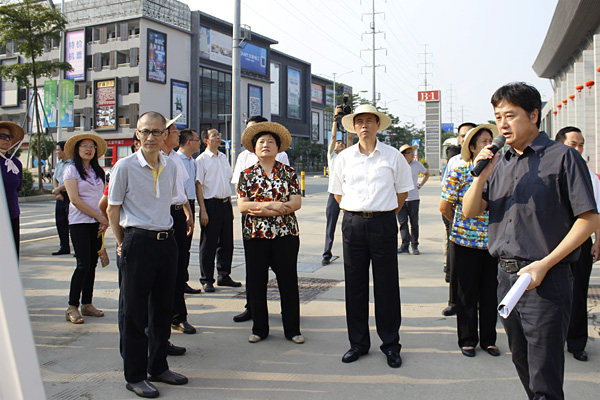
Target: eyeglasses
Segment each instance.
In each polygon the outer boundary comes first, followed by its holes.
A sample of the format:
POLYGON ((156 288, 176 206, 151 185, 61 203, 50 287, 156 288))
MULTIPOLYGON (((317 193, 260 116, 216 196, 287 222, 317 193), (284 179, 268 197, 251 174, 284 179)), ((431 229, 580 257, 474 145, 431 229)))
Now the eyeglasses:
POLYGON ((147 137, 151 134, 152 136, 157 137, 161 136, 165 131, 166 130, 149 130, 146 129, 142 130, 138 130, 138 131, 143 137, 147 137))
POLYGON ((13 136, 8 134, 0 134, 0 140, 6 140, 11 141, 13 140, 13 136))
POLYGON ((96 145, 88 144, 81 144, 80 147, 82 147, 86 149, 96 149, 97 147, 96 145))

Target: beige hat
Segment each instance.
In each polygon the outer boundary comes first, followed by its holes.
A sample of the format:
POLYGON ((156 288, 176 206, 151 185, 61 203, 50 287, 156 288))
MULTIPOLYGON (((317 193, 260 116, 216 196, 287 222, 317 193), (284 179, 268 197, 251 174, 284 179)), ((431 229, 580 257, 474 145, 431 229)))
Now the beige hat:
POLYGON ((281 143, 278 151, 282 152, 288 149, 291 143, 291 135, 288 129, 276 122, 260 122, 249 126, 243 131, 241 140, 244 147, 253 154, 255 150, 252 145, 252 140, 258 133, 267 132, 277 135, 280 139, 281 143))
POLYGON ((75 145, 80 141, 87 139, 94 141, 97 147, 96 152, 98 158, 102 157, 106 153, 107 147, 106 141, 100 136, 96 134, 90 133, 81 133, 73 136, 67 140, 64 147, 64 151, 68 157, 72 160, 74 159, 74 153, 75 145))
POLYGON ((418 149, 418 145, 413 145, 413 146, 406 144, 405 144, 400 147, 399 151, 402 153, 406 150, 410 148, 412 148, 414 152, 415 151, 418 149))
POLYGON ((167 129, 177 121, 183 114, 181 113, 172 119, 166 121, 166 129, 167 129))
POLYGON ((6 121, 0 121, 0 128, 4 128, 9 130, 10 133, 13 137, 12 142, 13 146, 16 142, 17 143, 23 139, 24 135, 24 131, 22 127, 12 122, 6 121))
POLYGON ((494 124, 482 124, 468 131, 461 149, 461 156, 464 161, 471 161, 470 142, 477 132, 478 133, 481 129, 486 129, 492 132, 492 139, 499 135, 498 127, 494 124))
POLYGON ((378 111, 376 107, 370 104, 363 104, 358 106, 353 114, 346 115, 342 119, 342 125, 347 131, 352 133, 356 133, 354 126, 354 119, 357 115, 366 113, 373 114, 379 117, 380 125, 378 131, 378 133, 388 128, 391 124, 391 118, 387 115, 378 111))

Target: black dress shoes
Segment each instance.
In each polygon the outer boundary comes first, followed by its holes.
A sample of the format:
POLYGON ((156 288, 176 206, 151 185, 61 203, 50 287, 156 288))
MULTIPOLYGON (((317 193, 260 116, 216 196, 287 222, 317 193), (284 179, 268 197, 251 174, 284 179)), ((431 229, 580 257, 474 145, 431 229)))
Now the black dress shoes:
POLYGON ((203 284, 204 291, 207 293, 211 293, 216 291, 215 290, 213 283, 207 283, 203 284))
POLYGON ((324 257, 321 262, 321 265, 324 266, 328 265, 332 262, 331 259, 332 258, 324 257))
POLYGON ((135 383, 127 383, 126 386, 127 389, 133 392, 140 397, 149 398, 155 398, 159 396, 159 392, 156 387, 146 380, 135 383))
POLYGON ((402 364, 402 360, 400 356, 399 351, 388 350, 383 353, 386 355, 387 360, 387 364, 392 368, 399 368, 402 364))
POLYGON ((195 289, 191 287, 186 283, 184 287, 184 293, 189 294, 198 294, 202 292, 202 290, 200 289, 195 289))
POLYGON ((178 356, 182 355, 186 352, 186 348, 174 345, 169 341, 168 343, 167 354, 170 356, 178 356))
POLYGON ((588 361, 588 356, 585 350, 577 351, 575 351, 567 350, 572 353, 574 358, 579 361, 584 361, 582 362, 588 361))
POLYGON ((250 310, 248 309, 245 310, 245 311, 239 314, 234 316, 233 319, 234 322, 244 322, 252 319, 252 314, 250 310))
POLYGON ((473 348, 461 348, 461 350, 462 354, 468 357, 475 357, 475 349, 473 348))
POLYGON ((237 282, 232 279, 231 277, 227 276, 227 277, 217 280, 217 285, 220 286, 236 287, 240 287, 242 286, 241 282, 237 282))
POLYGON ((447 316, 452 316, 456 314, 456 307, 453 305, 449 305, 449 306, 445 308, 442 312, 442 315, 447 316))
POLYGON ((166 370, 166 371, 158 375, 152 375, 149 377, 149 381, 156 382, 161 382, 166 383, 172 385, 182 385, 188 383, 188 378, 183 375, 174 372, 170 370, 166 370))
POLYGON ((364 355, 368 353, 366 351, 362 351, 356 348, 351 348, 343 355, 342 360, 342 362, 346 363, 350 363, 355 361, 358 360, 361 355, 364 355))
POLYGON ((53 256, 59 255, 63 255, 70 254, 70 250, 68 249, 60 249, 57 251, 52 253, 53 256))
POLYGON ((195 334, 196 332, 196 328, 194 327, 186 321, 183 321, 176 324, 172 324, 172 329, 178 330, 184 333, 185 334, 195 334))
POLYGON ((485 350, 491 355, 495 357, 496 357, 500 356, 500 352, 499 352, 498 348, 497 348, 493 346, 488 346, 485 350))

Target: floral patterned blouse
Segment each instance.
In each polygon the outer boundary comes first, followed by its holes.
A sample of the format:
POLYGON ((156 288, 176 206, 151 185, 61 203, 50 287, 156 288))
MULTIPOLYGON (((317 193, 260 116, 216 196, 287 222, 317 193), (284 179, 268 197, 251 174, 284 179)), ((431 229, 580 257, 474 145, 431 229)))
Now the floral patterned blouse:
MULTIPOLYGON (((238 185, 238 196, 254 202, 289 201, 291 195, 301 195, 296 173, 294 169, 275 160, 271 176, 267 176, 259 163, 242 171, 238 185)), ((283 216, 261 217, 253 216, 246 214, 243 229, 243 239, 248 240, 257 238, 264 239, 272 239, 288 235, 299 236, 299 226, 294 212, 283 216)))
POLYGON ((489 214, 487 210, 480 215, 474 218, 464 218, 462 210, 463 197, 474 180, 470 172, 472 168, 472 162, 468 162, 453 170, 448 175, 446 183, 442 190, 441 198, 446 201, 455 205, 454 219, 450 235, 450 240, 459 245, 477 249, 488 249, 488 236, 489 214))

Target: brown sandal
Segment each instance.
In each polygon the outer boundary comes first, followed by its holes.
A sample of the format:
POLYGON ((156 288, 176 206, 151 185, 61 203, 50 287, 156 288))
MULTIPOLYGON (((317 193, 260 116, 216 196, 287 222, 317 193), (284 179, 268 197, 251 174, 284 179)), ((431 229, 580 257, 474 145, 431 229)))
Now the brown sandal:
POLYGON ((66 321, 70 322, 74 324, 80 324, 84 323, 84 320, 79 312, 78 308, 74 306, 69 306, 66 312, 66 321))
POLYGON ((85 316, 102 317, 104 316, 104 312, 101 310, 96 309, 92 304, 85 304, 81 306, 81 314, 85 316))

